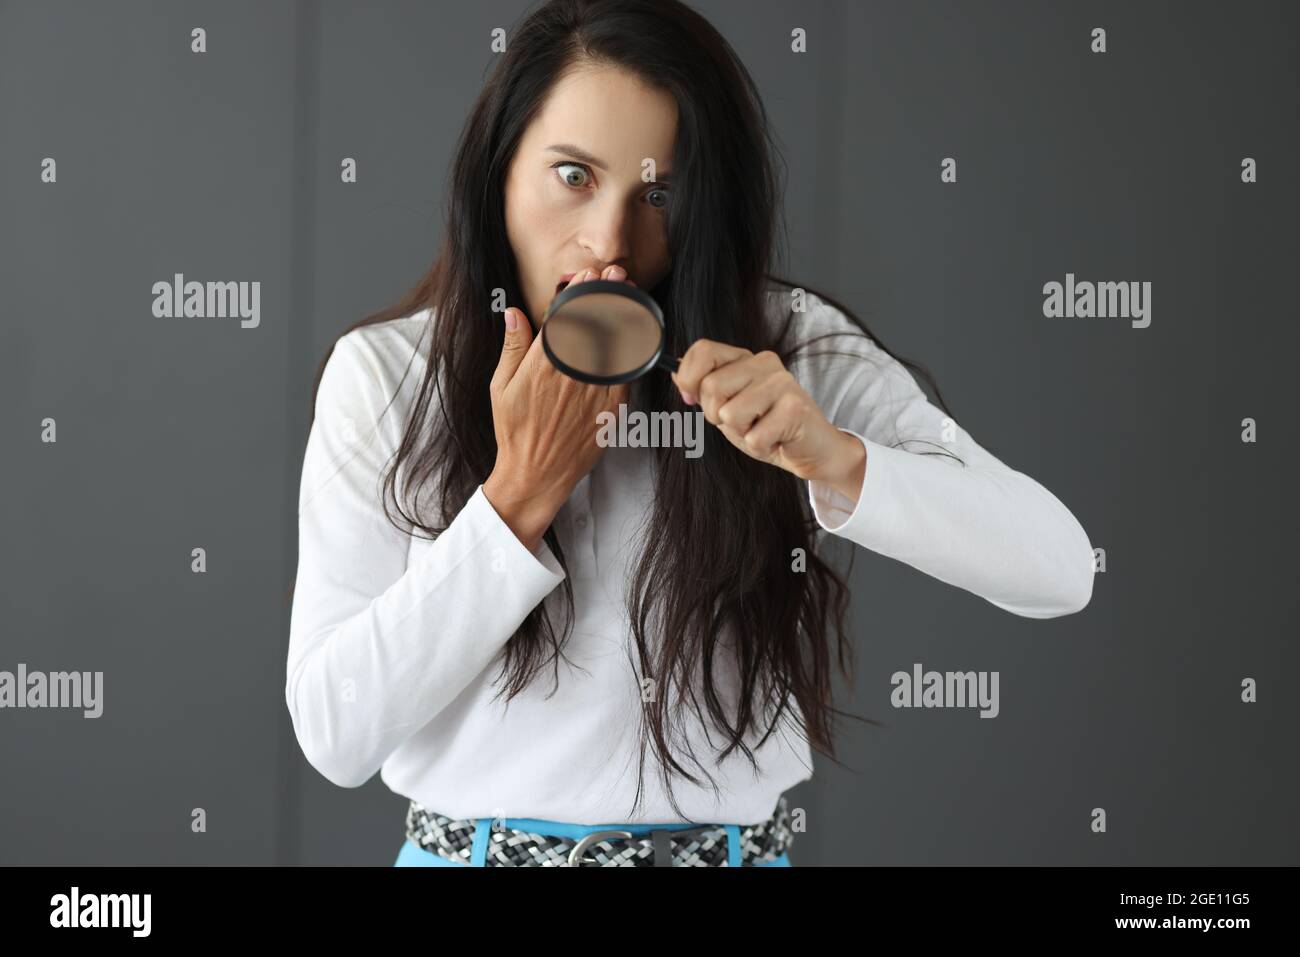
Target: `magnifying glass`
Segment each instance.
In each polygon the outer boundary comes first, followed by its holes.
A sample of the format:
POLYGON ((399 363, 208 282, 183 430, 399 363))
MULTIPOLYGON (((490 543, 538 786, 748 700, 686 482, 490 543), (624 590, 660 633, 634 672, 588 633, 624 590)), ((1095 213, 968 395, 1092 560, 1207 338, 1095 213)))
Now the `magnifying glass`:
POLYGON ((664 353, 666 329, 662 311, 657 302, 643 290, 620 281, 589 280, 565 288, 551 301, 541 327, 544 351, 556 369, 575 379, 590 384, 609 385, 629 382, 656 368, 675 373, 680 360, 664 353))

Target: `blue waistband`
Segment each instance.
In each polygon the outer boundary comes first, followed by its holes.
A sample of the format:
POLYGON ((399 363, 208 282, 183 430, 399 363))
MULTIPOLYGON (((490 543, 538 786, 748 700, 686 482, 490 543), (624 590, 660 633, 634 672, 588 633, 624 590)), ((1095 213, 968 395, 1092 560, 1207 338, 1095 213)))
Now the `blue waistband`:
MULTIPOLYGON (((460 867, 469 865, 442 857, 431 851, 418 846, 407 839, 403 843, 394 866, 403 867, 414 866, 418 867, 439 866, 460 867)), ((729 832, 728 840, 729 844, 728 866, 739 866, 739 849, 729 832), (733 857, 730 849, 736 846, 736 852, 733 857)), ((764 862, 758 866, 777 867, 792 867, 788 852, 784 852, 774 860, 764 862)), ((476 843, 470 864, 474 866, 484 866, 486 855, 486 840, 481 851, 476 843)))
MULTIPOLYGON (((585 825, 539 819, 517 818, 477 818, 471 851, 470 866, 485 866, 488 843, 494 822, 501 819, 504 827, 555 837, 560 837, 576 841, 593 832, 608 830, 626 831, 638 837, 647 835, 653 830, 665 830, 672 831, 700 827, 701 825, 689 823, 665 824, 623 824, 585 825)), ((706 825, 723 827, 727 834, 728 866, 741 867, 740 824, 706 825)), ((437 857, 409 842, 403 852, 409 863, 412 851, 437 857)))

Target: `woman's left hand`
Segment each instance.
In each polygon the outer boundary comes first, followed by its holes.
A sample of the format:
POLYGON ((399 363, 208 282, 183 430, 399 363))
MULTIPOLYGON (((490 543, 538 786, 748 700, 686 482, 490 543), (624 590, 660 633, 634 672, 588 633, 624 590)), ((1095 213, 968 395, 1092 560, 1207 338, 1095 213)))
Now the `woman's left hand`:
POLYGON ((858 499, 867 460, 862 442, 834 426, 773 351, 752 354, 749 350, 702 338, 688 348, 672 378, 688 405, 698 402, 706 420, 715 425, 732 444, 755 459, 782 468, 802 479, 827 483, 854 501, 858 499))

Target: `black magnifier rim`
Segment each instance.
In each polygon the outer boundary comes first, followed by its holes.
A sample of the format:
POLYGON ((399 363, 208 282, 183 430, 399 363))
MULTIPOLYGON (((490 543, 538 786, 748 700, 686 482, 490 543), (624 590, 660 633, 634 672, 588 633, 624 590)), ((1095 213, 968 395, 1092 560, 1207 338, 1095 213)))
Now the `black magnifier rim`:
POLYGON ((666 326, 660 306, 649 294, 639 288, 620 281, 598 279, 569 285, 556 296, 548 307, 539 333, 542 337, 544 351, 550 361, 563 373, 582 382, 599 385, 613 385, 631 381, 651 371, 658 363, 663 353, 666 336, 666 326), (545 325, 557 309, 577 296, 599 292, 614 293, 628 297, 641 305, 655 317, 660 329, 660 346, 645 364, 626 373, 613 376, 596 376, 569 367, 553 353, 545 335, 545 325))

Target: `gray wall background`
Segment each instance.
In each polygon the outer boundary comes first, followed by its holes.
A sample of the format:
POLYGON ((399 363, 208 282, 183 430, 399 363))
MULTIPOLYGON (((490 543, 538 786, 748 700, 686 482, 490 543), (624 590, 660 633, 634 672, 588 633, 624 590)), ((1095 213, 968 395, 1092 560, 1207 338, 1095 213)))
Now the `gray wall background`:
MULTIPOLYGON (((1108 561, 1085 612, 1059 620, 1023 620, 893 561, 858 548, 852 581, 859 673, 848 708, 889 722, 884 731, 850 724, 840 747, 849 770, 819 758, 816 777, 790 794, 810 820, 791 853, 795 864, 1297 864, 1296 438, 1297 8, 1285 3, 790 2, 699 2, 757 77, 785 153, 791 273, 851 304, 890 347, 929 366, 962 425, 1012 466, 1037 478, 1072 509, 1108 561), (889 675, 917 663, 941 670, 1000 670, 1002 714, 993 721, 963 710, 891 710, 889 675), (1041 286, 1069 271, 1080 279, 1152 281, 1153 324, 1043 318, 1041 286), (1239 182, 1243 156, 1259 161, 1259 183, 1239 182), (788 51, 793 26, 808 30, 808 54, 788 51), (958 184, 939 183, 940 160, 958 160, 958 184), (1109 53, 1091 54, 1089 32, 1106 27, 1109 53), (1240 702, 1241 678, 1259 681, 1259 702, 1240 702), (1107 833, 1090 831, 1091 808, 1107 809, 1107 833), (1258 443, 1240 441, 1245 416, 1258 420, 1258 443)), ((489 30, 515 23, 526 3, 6 3, 0 4, 0 409, 4 437, 2 669, 104 671, 105 712, 97 721, 59 709, 0 711, 0 862, 14 864, 391 864, 401 841, 405 802, 375 778, 359 790, 338 789, 316 774, 299 753, 283 700, 289 583, 296 566, 296 502, 313 372, 338 331, 404 293, 432 260, 440 233, 443 180, 466 111, 490 67, 489 30), (260 280, 262 325, 242 330, 237 320, 155 320, 150 286, 179 272, 198 280, 260 280), (360 183, 339 183, 340 157, 358 157, 360 183), (190 53, 192 27, 207 28, 208 53, 190 53), (192 547, 207 548, 207 574, 190 572, 192 547), (45 156, 58 160, 58 184, 39 182, 45 156), (44 417, 58 420, 58 443, 39 441, 44 417), (192 808, 207 809, 207 833, 190 832, 192 808)))

